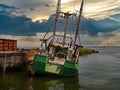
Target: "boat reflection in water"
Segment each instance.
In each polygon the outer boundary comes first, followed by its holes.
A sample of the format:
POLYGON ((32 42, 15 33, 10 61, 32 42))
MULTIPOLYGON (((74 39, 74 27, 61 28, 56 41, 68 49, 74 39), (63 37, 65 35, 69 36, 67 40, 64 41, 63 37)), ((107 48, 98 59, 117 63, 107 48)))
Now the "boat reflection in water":
POLYGON ((42 89, 43 90, 79 90, 79 86, 78 79, 74 77, 75 78, 51 78, 47 77, 49 78, 43 77, 44 78, 36 77, 32 77, 31 86, 28 88, 31 90, 38 90, 42 89))
POLYGON ((46 87, 48 87, 48 90, 64 90, 64 83, 60 82, 60 80, 51 80, 47 82, 45 82, 46 87))
POLYGON ((38 76, 34 77, 28 77, 25 73, 21 73, 20 72, 16 73, 5 73, 7 74, 0 73, 0 90, 79 90, 80 86, 79 85, 79 81, 77 77, 72 78, 56 77, 45 77, 47 76, 43 77, 45 76, 39 77, 41 76, 37 77, 38 76))

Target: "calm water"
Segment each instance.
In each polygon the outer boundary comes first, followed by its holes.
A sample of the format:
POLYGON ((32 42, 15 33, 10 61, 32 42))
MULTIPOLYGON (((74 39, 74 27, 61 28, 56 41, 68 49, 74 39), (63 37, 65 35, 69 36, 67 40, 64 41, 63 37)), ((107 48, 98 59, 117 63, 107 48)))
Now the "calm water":
POLYGON ((79 90, 120 90, 120 47, 108 47, 104 48, 100 47, 102 48, 94 48, 94 49, 99 51, 99 53, 94 54, 86 56, 87 57, 82 57, 79 62, 80 63, 79 68, 79 81, 81 84, 82 88, 79 90))
MULTIPOLYGON (((84 57, 81 57, 79 63, 79 73, 78 77, 72 78, 53 77, 43 77, 45 76, 39 77, 29 77, 25 72, 9 73, 5 73, 7 74, 0 73, 0 90, 120 90, 120 48, 118 47, 114 47, 98 48, 99 47, 93 49, 100 51, 99 52, 99 53, 88 55, 84 57)), ((92 46, 91 48, 93 48, 92 46)))

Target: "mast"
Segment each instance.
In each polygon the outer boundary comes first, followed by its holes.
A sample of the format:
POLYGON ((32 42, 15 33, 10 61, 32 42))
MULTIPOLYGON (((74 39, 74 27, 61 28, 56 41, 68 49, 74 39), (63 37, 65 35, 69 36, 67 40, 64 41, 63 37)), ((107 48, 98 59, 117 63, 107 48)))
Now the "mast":
POLYGON ((54 37, 56 33, 56 28, 58 19, 61 6, 61 0, 58 0, 57 7, 55 20, 54 26, 53 39, 54 42, 54 38, 56 37, 54 37))
POLYGON ((65 12, 61 12, 59 13, 63 13, 66 19, 64 31, 63 42, 63 47, 65 45, 65 41, 67 30, 68 22, 69 16, 73 15, 77 15, 74 13, 72 14, 68 12, 64 13, 65 12))
POLYGON ((66 13, 64 13, 64 14, 66 18, 66 20, 64 32, 63 43, 63 47, 65 44, 65 40, 67 29, 68 23, 68 19, 71 14, 68 12, 66 13))
MULTIPOLYGON (((54 30, 52 31, 54 31, 52 37, 53 35, 53 40, 54 42, 54 38, 56 30, 57 20, 59 15, 61 4, 61 0, 58 0, 57 4, 56 15, 56 16, 52 24, 53 25, 54 23, 54 28, 53 26, 54 30)), ((47 50, 47 43, 46 43, 48 39, 45 39, 45 38, 50 30, 50 27, 44 36, 42 40, 41 38, 40 41, 44 41, 41 43, 41 47, 42 46, 44 42, 47 50)), ((49 40, 51 37, 50 35, 49 40)))
MULTIPOLYGON (((79 32, 80 34, 79 30, 81 18, 83 9, 84 0, 82 0, 80 9, 79 13, 79 17, 78 17, 76 30, 75 39, 74 44, 75 46, 76 42, 79 32)), ((80 37, 80 36, 79 35, 79 37, 80 37)))

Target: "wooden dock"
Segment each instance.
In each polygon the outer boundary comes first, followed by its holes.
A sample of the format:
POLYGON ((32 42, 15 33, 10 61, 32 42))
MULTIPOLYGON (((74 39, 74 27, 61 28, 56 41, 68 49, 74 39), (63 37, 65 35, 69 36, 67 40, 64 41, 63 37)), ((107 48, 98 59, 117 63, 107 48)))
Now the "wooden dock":
POLYGON ((15 64, 14 63, 17 59, 16 54, 19 52, 16 51, 17 47, 17 40, 5 39, 0 39, 0 67, 4 69, 4 73, 6 71, 6 67, 9 65, 11 66, 15 64), (9 64, 10 62, 12 64, 9 64))
POLYGON ((11 68, 10 72, 11 70, 12 72, 12 70, 17 68, 17 66, 20 70, 22 67, 23 66, 24 68, 23 64, 24 65, 27 63, 32 61, 34 57, 35 54, 39 52, 39 50, 37 49, 27 49, 29 50, 25 49, 24 50, 20 49, 17 49, 17 40, 5 39, 0 39, 0 70, 4 71, 5 72, 9 69, 11 68))
POLYGON ((1 69, 5 72, 7 67, 10 67, 8 68, 12 67, 11 68, 14 66, 18 64, 18 63, 22 63, 23 59, 22 55, 23 57, 24 55, 25 54, 17 51, 1 51, 0 54, 0 65, 1 69))
POLYGON ((21 65, 24 65, 23 67, 25 67, 25 63, 26 64, 32 62, 35 54, 39 53, 39 50, 35 49, 33 50, 29 49, 27 50, 22 50, 24 51, 19 50, 13 51, 0 51, 0 70, 2 70, 4 72, 9 71, 7 69, 12 68, 10 71, 14 71, 13 70, 21 65))

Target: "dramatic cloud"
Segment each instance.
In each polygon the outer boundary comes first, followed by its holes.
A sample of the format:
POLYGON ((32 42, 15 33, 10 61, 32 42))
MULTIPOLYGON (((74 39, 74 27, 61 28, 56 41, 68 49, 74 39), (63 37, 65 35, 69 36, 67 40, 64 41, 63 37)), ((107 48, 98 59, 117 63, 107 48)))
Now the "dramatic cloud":
MULTIPOLYGON (((17 47, 20 48, 31 48, 32 47, 39 48, 40 44, 41 44, 40 39, 42 39, 45 34, 46 33, 36 33, 36 35, 32 36, 21 36, 15 35, 17 36, 11 35, 3 35, 5 34, 0 35, 0 38, 9 39, 17 40, 17 47)), ((47 38, 53 34, 51 32, 48 36, 47 34, 47 38)))
POLYGON ((39 38, 41 37, 35 36, 20 36, 6 35, 0 35, 0 39, 1 38, 9 39, 8 38, 10 39, 17 40, 17 47, 20 48, 29 48, 34 47, 38 48, 40 45, 40 43, 39 38))
POLYGON ((86 17, 90 18, 101 19, 102 17, 102 19, 107 17, 111 15, 118 14, 120 14, 120 10, 119 12, 120 8, 119 4, 120 6, 120 1, 118 0, 86 0, 85 9, 84 7, 85 11, 84 13, 86 17))
MULTIPOLYGON (((21 8, 23 12, 23 14, 30 18, 32 18, 33 21, 43 19, 48 19, 49 15, 54 12, 55 12, 56 8, 57 0, 0 0, 0 3, 6 4, 8 5, 18 7, 16 8, 21 8)), ((120 3, 120 0, 85 0, 84 11, 84 16, 88 18, 93 18, 98 19, 105 18, 111 15, 118 14, 120 13, 120 5, 119 7, 120 3)), ((80 2, 80 0, 61 0, 62 2, 62 7, 61 5, 62 11, 73 11, 73 7, 75 10, 79 10, 80 2)))
POLYGON ((38 22, 40 21, 34 22, 33 23, 31 19, 26 17, 27 16, 22 15, 18 16, 17 14, 17 16, 14 14, 12 14, 18 10, 18 9, 14 7, 8 6, 1 4, 0 5, 0 23, 1 21, 0 28, 0 34, 4 34, 19 35, 36 35, 37 32, 41 32, 45 31, 43 32, 47 31, 48 27, 50 27, 51 21, 54 19, 51 17, 50 16, 49 21, 45 21, 45 19, 42 23, 38 22))
POLYGON ((57 9, 53 6, 55 6, 57 2, 56 0, 0 0, 0 3, 7 4, 5 5, 13 6, 18 8, 22 8, 20 9, 24 12, 21 13, 27 16, 27 17, 32 18, 33 21, 43 19, 47 19, 50 14, 56 10, 57 9), (51 7, 47 7, 44 5, 47 5, 51 7))
MULTIPOLYGON (((51 26, 52 22, 54 19, 55 14, 48 14, 49 16, 48 20, 41 18, 35 19, 36 17, 36 15, 34 19, 36 20, 41 19, 41 21, 34 21, 33 23, 33 18, 26 17, 29 15, 24 15, 24 10, 19 8, 2 4, 0 4, 0 38, 9 38, 18 40, 18 46, 21 47, 26 47, 29 45, 31 45, 31 47, 38 47, 40 44, 39 39, 44 36, 43 35, 51 26), (32 45, 31 43, 32 41, 32 45)), ((102 5, 102 3, 95 7, 93 8, 99 9, 97 10, 101 12, 97 12, 91 13, 91 17, 98 16, 97 18, 103 14, 105 15, 105 17, 100 19, 89 18, 83 17, 82 20, 80 32, 81 32, 81 40, 83 45, 120 45, 120 39, 119 41, 120 35, 120 16, 118 4, 116 2, 118 2, 119 4, 120 1, 116 0, 117 1, 112 3, 107 3, 107 0, 104 0, 104 5, 102 5), (104 8, 103 10, 101 9, 104 8), (115 5, 117 6, 114 6, 115 5)), ((32 13, 34 12, 34 14, 38 15, 38 13, 36 13, 36 10, 40 12, 41 13, 44 12, 44 15, 43 13, 43 16, 48 13, 55 11, 55 7, 53 3, 54 2, 49 1, 49 5, 47 2, 42 4, 40 10, 39 8, 31 7, 28 9, 25 9, 25 11, 27 10, 27 14, 29 13, 34 16, 32 13), (48 8, 54 8, 54 11, 53 9, 49 9, 48 11, 48 8), (43 12, 43 7, 44 8, 46 8, 44 11, 43 12)), ((69 23, 70 21, 69 26, 71 26, 67 29, 71 30, 71 33, 73 33, 75 29, 74 30, 76 23, 75 18, 70 17, 69 23)), ((58 26, 57 30, 60 31, 60 30, 64 30, 64 24, 65 19, 62 17, 61 16, 59 23, 58 21, 58 26)), ((64 4, 67 8, 68 7, 65 2, 64 4)), ((96 0, 93 3, 98 3, 96 0)), ((43 2, 46 0, 40 0, 43 2)), ((91 3, 88 5, 92 5, 93 4, 91 3)), ((70 2, 72 6, 73 3, 70 2)), ((6 1, 8 0, 5 0, 2 2, 6 1)), ((19 0, 17 1, 21 2, 19 0)), ((32 3, 33 0, 31 0, 32 3)), ((110 0, 111 2, 113 1, 111 0, 110 0)), ((86 3, 88 3, 87 1, 86 3)), ((11 1, 12 3, 12 0, 11 1)), ((52 32, 52 29, 51 30, 52 32)))
MULTIPOLYGON (((0 29, 1 29, 0 33, 3 34, 21 35, 34 35, 38 32, 43 32, 47 31, 50 26, 52 23, 55 17, 54 18, 54 14, 50 16, 48 20, 43 20, 43 22, 32 22, 32 20, 31 19, 26 17, 27 16, 19 16, 13 15, 13 12, 16 12, 17 8, 12 7, 3 5, 0 5, 0 8, 2 8, 0 11, 0 20, 2 23, 0 25, 0 29)), ((87 33, 91 35, 96 35, 100 32, 111 32, 115 30, 119 30, 120 28, 120 14, 115 14, 117 15, 112 15, 107 18, 99 20, 89 19, 84 18, 82 19, 81 28, 81 33, 87 33)), ((73 32, 75 29, 74 30, 76 23, 75 25, 76 21, 74 18, 70 18, 69 23, 70 21, 69 26, 71 27, 67 28, 73 32)), ((58 29, 59 31, 64 29, 64 23, 65 19, 63 18, 61 18, 58 24, 58 29)))
POLYGON ((23 9, 27 8, 25 9, 29 8, 33 8, 34 6, 34 8, 42 5, 42 6, 46 4, 52 4, 56 1, 54 0, 0 0, 0 3, 6 4, 12 6, 18 7, 21 8, 25 8, 23 9))
POLYGON ((89 33, 91 35, 97 35, 98 32, 110 32, 115 31, 120 29, 120 20, 116 18, 119 18, 120 16, 120 14, 116 14, 116 15, 111 16, 107 18, 99 20, 89 19, 84 19, 82 23, 82 29, 84 33, 85 31, 89 33))

